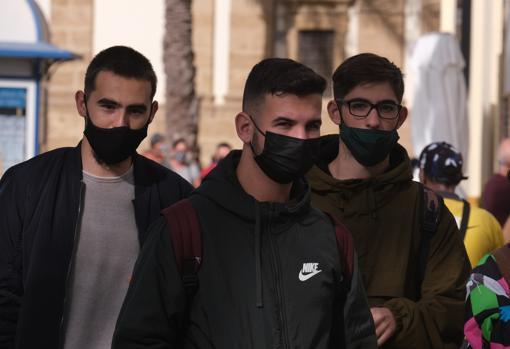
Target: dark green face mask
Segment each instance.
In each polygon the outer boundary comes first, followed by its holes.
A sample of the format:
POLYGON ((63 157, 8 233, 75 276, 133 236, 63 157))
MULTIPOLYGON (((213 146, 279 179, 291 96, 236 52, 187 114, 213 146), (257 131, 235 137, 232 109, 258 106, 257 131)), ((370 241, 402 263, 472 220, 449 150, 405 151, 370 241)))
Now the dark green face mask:
POLYGON ((388 155, 397 142, 399 138, 396 128, 391 131, 372 129, 367 129, 348 127, 343 120, 340 126, 340 138, 350 151, 356 160, 365 167, 371 167, 383 161, 388 155))

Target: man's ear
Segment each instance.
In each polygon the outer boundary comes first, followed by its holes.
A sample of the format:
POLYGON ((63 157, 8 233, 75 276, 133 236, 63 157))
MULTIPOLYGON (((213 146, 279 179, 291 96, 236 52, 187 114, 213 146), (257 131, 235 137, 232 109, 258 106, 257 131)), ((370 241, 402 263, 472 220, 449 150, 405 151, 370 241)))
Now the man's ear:
POLYGON ((408 110, 406 107, 402 107, 402 108, 400 111, 397 124, 396 129, 399 129, 402 125, 406 119, 408 115, 408 110))
POLYGON ((328 114, 333 123, 337 124, 335 125, 340 125, 341 118, 340 115, 340 111, 337 104, 334 100, 330 100, 327 105, 328 114))
POLYGON ((87 111, 85 103, 85 95, 83 91, 80 90, 75 93, 75 102, 77 110, 79 115, 85 118, 87 115, 87 111))
POLYGON ((242 112, 241 112, 236 115, 235 120, 236 131, 238 136, 241 140, 244 143, 248 143, 251 141, 252 133, 253 133, 252 128, 252 124, 249 117, 246 113, 242 112))
POLYGON ((151 124, 157 111, 159 107, 159 105, 157 101, 153 101, 151 105, 151 115, 149 117, 148 123, 151 124))

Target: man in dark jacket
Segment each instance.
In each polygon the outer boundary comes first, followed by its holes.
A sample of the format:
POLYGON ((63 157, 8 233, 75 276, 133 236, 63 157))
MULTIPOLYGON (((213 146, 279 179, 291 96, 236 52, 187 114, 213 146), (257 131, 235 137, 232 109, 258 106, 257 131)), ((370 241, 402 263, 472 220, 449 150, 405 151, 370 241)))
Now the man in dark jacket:
POLYGON ((149 61, 137 51, 127 47, 117 46, 102 51, 91 62, 85 75, 85 90, 76 92, 76 103, 79 114, 85 118, 84 138, 76 148, 62 148, 46 153, 8 169, 0 183, 0 348, 106 348, 110 346, 115 322, 129 284, 130 275, 148 226, 159 216, 160 210, 186 196, 192 189, 182 178, 154 162, 136 154, 135 150, 144 137, 158 107, 153 99, 156 88, 156 76, 149 61))
POLYGON ((373 326, 354 257, 346 260, 355 267, 348 284, 344 282, 341 259, 335 240, 334 225, 325 214, 310 207, 309 187, 302 177, 313 164, 321 122, 321 103, 326 81, 310 69, 289 59, 267 59, 256 65, 248 76, 243 97, 243 110, 235 118, 236 131, 243 144, 243 151, 232 151, 208 176, 189 199, 198 216, 202 232, 203 259, 198 275, 198 289, 192 298, 187 296, 182 277, 178 270, 168 226, 163 219, 155 224, 136 264, 132 282, 119 317, 112 348, 220 348, 224 349, 277 348, 376 348, 376 342, 373 326))
POLYGON ((378 344, 384 348, 459 348, 462 341, 463 311, 465 284, 469 271, 469 262, 454 219, 434 194, 425 193, 420 184, 412 181, 412 169, 406 150, 398 144, 398 129, 406 119, 407 109, 401 105, 404 89, 401 70, 385 58, 372 54, 361 54, 350 58, 340 65, 333 76, 334 99, 328 103, 328 112, 333 122, 340 126, 340 134, 322 137, 320 158, 308 175, 312 190, 312 205, 340 218, 352 232, 359 259, 360 267, 376 329, 378 344), (425 203, 424 197, 433 198, 425 203), (426 211, 427 221, 422 218, 426 211))

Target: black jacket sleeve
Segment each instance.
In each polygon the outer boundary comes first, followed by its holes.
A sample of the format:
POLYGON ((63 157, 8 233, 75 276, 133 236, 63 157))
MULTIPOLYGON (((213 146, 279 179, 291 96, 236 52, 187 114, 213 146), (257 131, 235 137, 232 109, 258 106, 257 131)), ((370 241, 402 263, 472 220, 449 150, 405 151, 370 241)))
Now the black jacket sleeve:
POLYGON ((23 202, 24 196, 17 188, 15 181, 14 170, 7 171, 0 182, 0 296, 0 348, 9 348, 14 347, 16 333, 17 321, 22 297, 21 242, 23 223, 23 208, 20 202, 23 202))
POLYGON ((350 284, 345 301, 343 312, 345 333, 345 349, 377 349, 377 339, 375 333, 375 328, 368 304, 365 290, 362 281, 361 275, 358 266, 358 259, 356 253, 353 254, 353 272, 350 284))
POLYGON ((119 315, 117 322, 112 344, 112 349, 157 348, 179 348, 179 342, 184 325, 185 313, 187 301, 180 274, 177 269, 167 225, 162 216, 149 228, 148 237, 136 262, 130 286, 119 315))

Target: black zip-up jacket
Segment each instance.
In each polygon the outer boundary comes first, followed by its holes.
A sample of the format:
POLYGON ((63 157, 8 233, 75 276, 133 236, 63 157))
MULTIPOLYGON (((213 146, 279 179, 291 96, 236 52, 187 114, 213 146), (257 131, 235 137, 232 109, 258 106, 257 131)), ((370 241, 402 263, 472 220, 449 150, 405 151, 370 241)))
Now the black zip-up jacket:
POLYGON ((202 185, 189 198, 198 215, 202 231, 203 260, 198 275, 198 290, 189 304, 174 257, 168 228, 163 217, 152 226, 149 236, 136 264, 132 281, 119 316, 112 348, 121 349, 144 348, 219 348, 223 349, 278 348, 376 348, 374 328, 356 263, 350 288, 345 301, 341 278, 341 266, 332 223, 326 215, 310 206, 309 186, 303 181, 294 183, 290 202, 283 204, 257 201, 243 190, 238 181, 235 172, 240 156, 240 151, 233 151, 207 176, 202 185), (317 266, 313 276, 299 277, 304 266, 317 266))
MULTIPOLYGON (((63 148, 48 152, 10 168, 0 181, 0 348, 44 348, 53 349, 61 347, 63 323, 68 278, 75 240, 75 234, 82 198, 82 168, 80 146, 73 148, 63 148)), ((134 166, 135 192, 134 207, 140 243, 144 242, 148 225, 158 218, 160 210, 188 195, 192 189, 188 183, 175 173, 135 153, 133 158, 134 166)))

